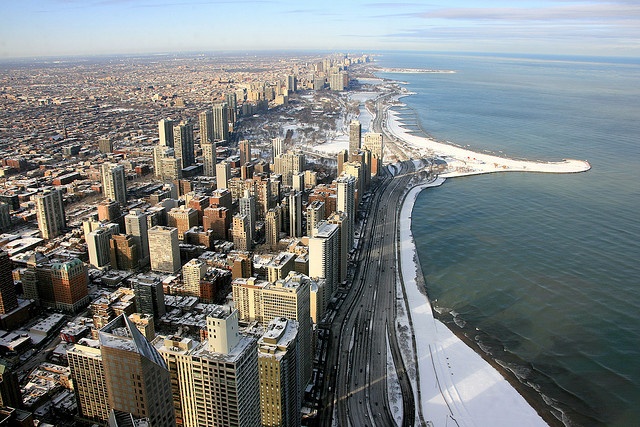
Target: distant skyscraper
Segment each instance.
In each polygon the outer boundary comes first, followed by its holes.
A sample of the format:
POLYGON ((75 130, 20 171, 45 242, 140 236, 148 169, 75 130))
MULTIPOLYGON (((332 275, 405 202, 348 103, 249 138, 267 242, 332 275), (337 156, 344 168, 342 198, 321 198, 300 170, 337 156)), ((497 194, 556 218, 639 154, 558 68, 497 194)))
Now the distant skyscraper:
POLYGON ((234 92, 230 92, 232 93, 227 93, 225 96, 226 102, 228 106, 229 120, 230 123, 235 123, 237 120, 237 94, 234 92))
POLYGON ((56 308, 71 313, 76 313, 89 304, 88 287, 89 278, 86 265, 80 259, 75 258, 69 261, 58 263, 53 263, 51 267, 51 277, 56 305, 56 308))
POLYGON ((113 144, 110 138, 106 137, 98 139, 98 143, 99 151, 105 154, 112 153, 113 149, 113 144))
POLYGON ((108 163, 106 163, 101 165, 101 170, 103 189, 103 193, 106 198, 119 202, 122 206, 126 206, 127 202, 126 179, 123 165, 108 163))
POLYGON ((262 426, 286 426, 295 427, 300 426, 300 397, 299 382, 300 371, 298 353, 298 322, 279 316, 268 323, 266 332, 258 341, 258 362, 260 382, 260 402, 262 426))
POLYGON ((117 224, 109 223, 101 226, 85 235, 85 239, 87 246, 90 264, 97 268, 105 268, 110 265, 111 256, 110 255, 110 240, 112 235, 119 233, 119 228, 117 224))
POLYGON ((355 191, 356 179, 351 176, 342 176, 337 179, 337 189, 336 193, 337 197, 337 203, 336 210, 346 213, 348 218, 346 227, 347 239, 349 250, 353 247, 356 211, 355 196, 355 191))
POLYGON ((284 139, 279 137, 272 139, 272 158, 274 159, 279 156, 285 152, 284 145, 284 139))
POLYGON ((3 249, 0 253, 0 314, 6 314, 18 307, 18 302, 12 274, 12 262, 7 253, 3 249))
POLYGON ((193 132, 193 125, 184 122, 173 127, 173 137, 175 154, 176 158, 179 157, 183 160, 181 166, 183 169, 194 164, 195 160, 193 132))
POLYGON ((200 142, 201 145, 205 143, 210 143, 214 141, 213 136, 213 114, 211 110, 205 110, 199 114, 200 142))
POLYGON ((181 266, 178 233, 177 227, 155 226, 148 230, 149 246, 151 270, 173 274, 180 270, 181 266))
POLYGON ((249 140, 243 140, 238 143, 240 160, 240 164, 243 165, 251 161, 251 144, 249 140))
POLYGON ((238 214, 233 216, 232 231, 234 245, 237 250, 246 251, 251 250, 252 246, 251 239, 250 240, 251 234, 249 230, 249 218, 245 215, 238 214))
POLYGON ((43 194, 35 197, 36 207, 36 212, 39 229, 44 239, 51 239, 61 234, 66 227, 66 221, 63 203, 62 192, 54 189, 43 192, 43 194))
POLYGON ((265 233, 266 243, 271 249, 275 249, 277 246, 279 241, 280 225, 281 220, 280 217, 280 209, 271 209, 266 213, 265 224, 265 233))
POLYGON ((229 118, 228 105, 225 101, 225 103, 221 103, 213 105, 213 135, 216 140, 220 140, 229 141, 229 118))
POLYGON ((376 176, 381 169, 383 160, 384 143, 382 133, 377 133, 369 132, 364 135, 363 147, 370 150, 373 158, 371 169, 371 175, 376 176))
POLYGON ((203 163, 203 175, 206 176, 212 177, 216 176, 216 163, 217 159, 216 148, 216 143, 214 142, 210 143, 206 142, 201 142, 202 155, 203 163))
POLYGON ((307 226, 307 236, 313 237, 315 229, 321 221, 325 219, 325 205, 323 201, 316 200, 309 203, 306 210, 307 226))
POLYGON ((159 130, 159 145, 164 146, 173 147, 173 143, 174 139, 173 134, 173 128, 176 123, 169 119, 163 119, 158 122, 159 130))
POLYGON ((338 283, 345 281, 347 277, 347 266, 348 254, 350 249, 349 244, 349 237, 346 230, 348 219, 346 212, 338 211, 339 212, 334 212, 327 218, 327 222, 333 224, 337 224, 339 228, 340 239, 338 257, 339 258, 338 283))
POLYGON ((138 247, 138 252, 141 265, 149 265, 149 247, 148 230, 147 215, 140 209, 132 209, 125 217, 125 225, 126 233, 132 235, 138 247))
POLYGON ((226 161, 222 161, 216 165, 216 179, 217 189, 221 189, 228 188, 229 182, 230 177, 231 179, 231 165, 226 161))
POLYGON ((246 215, 248 220, 248 227, 250 236, 249 239, 253 241, 256 224, 257 217, 256 212, 256 201, 255 197, 250 194, 249 190, 244 190, 244 197, 239 199, 239 213, 242 215, 246 215))
POLYGON ((349 126, 349 155, 353 155, 353 154, 358 152, 361 146, 361 125, 359 121, 353 119, 349 126))
POLYGON ((147 340, 132 322, 123 313, 100 330, 99 336, 110 409, 131 413, 134 417, 148 417, 150 426, 159 427, 174 427, 176 422, 172 397, 170 376, 166 363, 160 354, 147 340))
POLYGON ((289 196, 289 233, 291 237, 303 237, 302 222, 302 193, 298 191, 299 192, 291 192, 289 196))

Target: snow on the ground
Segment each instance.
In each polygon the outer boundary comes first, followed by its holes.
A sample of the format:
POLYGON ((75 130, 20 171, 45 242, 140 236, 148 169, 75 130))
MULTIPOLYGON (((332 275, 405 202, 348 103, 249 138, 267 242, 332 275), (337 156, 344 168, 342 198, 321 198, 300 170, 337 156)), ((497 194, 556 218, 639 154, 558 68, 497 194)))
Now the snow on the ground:
POLYGON ((387 119, 385 124, 388 131, 398 138, 420 150, 426 156, 429 152, 452 161, 447 175, 448 177, 505 171, 519 171, 561 173, 582 172, 590 169, 590 165, 587 161, 568 159, 561 162, 540 162, 511 159, 483 153, 478 153, 465 148, 446 143, 439 142, 431 138, 415 135, 403 127, 398 113, 392 109, 388 109, 387 119))
POLYGON ((390 408, 397 425, 401 425, 403 417, 402 394, 397 375, 396 369, 390 347, 388 338, 388 334, 385 333, 387 349, 387 394, 390 408))
MULTIPOLYGON (((411 233, 411 214, 416 197, 423 188, 442 184, 445 180, 439 177, 435 182, 410 190, 402 207, 400 219, 400 259, 401 267, 416 347, 419 373, 419 395, 415 400, 421 407, 424 421, 431 421, 434 426, 456 425, 461 426, 545 426, 546 424, 536 412, 512 386, 497 371, 450 331, 443 323, 434 318, 428 298, 418 289, 417 274, 423 274, 417 271, 415 247, 411 233)), ((418 395, 414 383, 414 394, 418 395)), ((407 364, 414 363, 410 359, 407 364)))

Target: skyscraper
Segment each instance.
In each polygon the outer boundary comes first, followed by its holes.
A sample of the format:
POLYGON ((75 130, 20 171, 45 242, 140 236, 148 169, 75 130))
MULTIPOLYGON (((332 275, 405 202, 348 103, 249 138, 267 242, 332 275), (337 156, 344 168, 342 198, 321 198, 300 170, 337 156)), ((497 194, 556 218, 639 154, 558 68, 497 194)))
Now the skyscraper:
POLYGON ((2 250, 0 253, 0 314, 6 314, 18 307, 18 302, 14 283, 12 275, 12 263, 6 251, 2 250))
POLYGON ((147 340, 126 315, 122 314, 110 322, 99 331, 99 336, 110 409, 131 413, 134 417, 148 417, 150 425, 157 427, 175 427, 175 418, 172 397, 170 375, 165 362, 161 355, 147 340))
POLYGON ((238 143, 240 160, 240 164, 243 165, 251 161, 252 156, 251 155, 251 144, 249 140, 243 140, 238 143))
POLYGON ((178 231, 176 227, 154 226, 148 230, 149 247, 151 270, 173 274, 180 270, 181 265, 178 235, 178 231))
POLYGON ((355 193, 356 179, 351 176, 342 176, 337 179, 337 201, 336 210, 341 211, 347 214, 347 223, 345 228, 347 235, 347 242, 349 250, 353 247, 356 212, 355 193))
POLYGON ((241 336, 238 331, 238 311, 219 306, 206 318, 208 340, 201 343, 195 342, 187 338, 171 337, 156 340, 155 345, 170 367, 174 379, 173 392, 176 410, 182 417, 183 427, 241 426, 254 427, 261 426, 260 411, 260 396, 256 339, 248 336, 241 336))
POLYGON ((349 155, 353 155, 355 153, 360 149, 361 145, 361 123, 356 120, 352 120, 349 126, 349 155))
POLYGON ((182 267, 182 272, 185 294, 191 295, 199 297, 200 295, 200 281, 205 275, 207 271, 207 265, 202 260, 196 259, 192 259, 182 267))
POLYGON ((226 161, 222 161, 216 165, 216 179, 217 189, 223 189, 228 188, 229 182, 230 177, 231 179, 231 165, 226 161))
POLYGON ((268 323, 266 332, 258 341, 258 363, 260 383, 260 402, 262 426, 288 426, 295 427, 300 426, 300 378, 300 370, 298 356, 298 322, 279 316, 268 323))
POLYGON ((104 423, 108 420, 110 408, 106 380, 102 358, 102 354, 99 346, 93 347, 87 345, 75 344, 73 347, 67 350, 67 357, 71 378, 73 382, 79 418, 96 422, 104 423))
POLYGON ((213 135, 214 139, 219 140, 229 141, 229 118, 228 105, 225 101, 225 103, 221 103, 213 105, 213 135))
POLYGON ((113 144, 110 138, 106 137, 105 137, 98 139, 98 144, 99 150, 100 152, 105 154, 112 153, 113 149, 113 144))
POLYGON ((129 234, 123 235, 117 234, 112 236, 109 242, 110 248, 110 264, 113 269, 124 270, 135 270, 140 266, 139 246, 136 242, 133 235, 129 234))
POLYGON ((175 124, 171 119, 162 119, 158 122, 159 130, 159 145, 169 147, 173 147, 173 128, 175 124))
POLYGON ((103 193, 106 198, 119 202, 122 206, 126 206, 127 204, 126 179, 123 165, 110 163, 106 163, 101 165, 101 170, 103 189, 103 193))
POLYGON ((210 143, 214 141, 213 136, 213 114, 211 110, 205 110, 199 114, 200 142, 201 146, 205 143, 210 143))
POLYGON ((250 194, 249 190, 245 190, 243 197, 239 199, 239 213, 242 215, 246 215, 248 220, 248 228, 250 236, 249 237, 250 241, 253 241, 256 224, 257 215, 256 210, 256 201, 255 197, 250 194))
POLYGON ((112 235, 119 233, 119 228, 117 224, 111 223, 101 225, 96 229, 85 235, 85 239, 87 246, 90 264, 97 268, 104 268, 109 266, 111 258, 110 253, 110 240, 112 235))
POLYGON ((130 279, 130 285, 134 292, 137 312, 144 314, 153 316, 154 320, 157 321, 166 313, 166 308, 164 300, 164 296, 163 283, 155 277, 149 277, 141 276, 130 279))
POLYGON ((59 263, 53 263, 51 267, 51 279, 55 298, 56 308, 71 313, 76 313, 89 304, 90 299, 88 295, 88 285, 89 281, 87 267, 83 262, 76 258, 68 261, 59 263))
POLYGON ((371 168, 371 175, 374 176, 378 174, 382 166, 384 146, 383 135, 380 133, 367 132, 364 136, 363 147, 370 150, 373 158, 371 168))
POLYGON ((307 236, 313 237, 315 229, 321 221, 325 219, 325 203, 319 200, 315 200, 308 204, 306 211, 307 227, 307 236))
POLYGON ((182 160, 181 166, 183 169, 194 164, 195 160, 194 148, 193 127, 190 123, 183 122, 173 127, 173 145, 176 158, 180 157, 182 160))
POLYGON ((277 246, 279 241, 280 225, 281 220, 280 217, 280 209, 271 209, 266 213, 265 224, 265 233, 266 243, 271 249, 275 249, 277 246))
POLYGON ((300 191, 294 192, 292 191, 289 195, 289 233, 291 237, 303 237, 302 222, 302 194, 300 191))
POLYGON ((236 214, 233 218, 232 229, 233 241, 234 245, 237 250, 246 251, 251 250, 252 246, 252 243, 250 239, 251 235, 249 228, 249 220, 247 215, 236 214))
POLYGON ((225 96, 226 102, 228 106, 228 113, 229 117, 228 118, 230 123, 234 124, 235 123, 237 119, 236 114, 237 116, 237 94, 234 92, 230 92, 232 93, 227 93, 225 96))
POLYGON ((284 145, 284 139, 279 137, 272 139, 272 158, 274 159, 279 156, 285 152, 284 145))
POLYGON ((212 177, 216 176, 216 155, 216 142, 201 142, 200 145, 202 150, 203 170, 203 175, 212 177))
POLYGON ((184 240, 184 233, 191 228, 198 225, 198 211, 183 205, 179 207, 171 209, 167 214, 167 226, 177 228, 178 232, 178 240, 184 240))
POLYGON ((323 312, 326 308, 328 303, 333 293, 337 289, 338 283, 339 261, 339 226, 335 224, 330 224, 324 221, 318 225, 317 231, 313 237, 309 238, 309 276, 313 278, 325 279, 325 284, 324 299, 322 307, 323 312))
POLYGON ((44 239, 51 239, 61 234, 66 227, 66 221, 61 190, 54 189, 45 191, 42 195, 36 196, 35 200, 36 204, 36 212, 39 229, 44 239))
POLYGON ((148 232, 147 215, 140 209, 132 209, 125 217, 125 225, 126 233, 132 235, 134 241, 137 245, 139 258, 142 265, 149 265, 149 245, 148 232))
POLYGON ((278 156, 274 160, 274 173, 282 175, 283 186, 292 186, 292 175, 304 172, 305 164, 305 157, 303 153, 300 152, 296 153, 288 152, 278 156))

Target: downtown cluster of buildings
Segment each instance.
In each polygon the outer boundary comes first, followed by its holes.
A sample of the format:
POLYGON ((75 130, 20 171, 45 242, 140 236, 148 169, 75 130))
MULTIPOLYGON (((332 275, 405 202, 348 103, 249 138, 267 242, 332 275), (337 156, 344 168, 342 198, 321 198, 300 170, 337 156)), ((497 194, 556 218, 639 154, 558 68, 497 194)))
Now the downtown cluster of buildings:
MULTIPOLYGON (((157 122, 157 138, 139 140, 141 148, 115 149, 111 136, 97 138, 97 162, 85 161, 82 174, 69 167, 74 160, 66 156, 63 169, 45 176, 49 163, 37 167, 37 173, 7 182, 13 190, 0 192, 0 216, 8 231, 20 229, 22 233, 4 234, 0 254, 0 353, 8 362, 1 362, 0 406, 34 410, 51 395, 45 393, 26 409, 17 371, 28 362, 23 350, 40 342, 49 344, 66 319, 75 318, 63 330, 60 357, 68 366, 65 377, 75 399, 75 421, 115 426, 146 422, 150 426, 300 426, 304 405, 310 413, 314 402, 314 363, 321 362, 314 334, 339 286, 346 281, 350 256, 357 244, 358 205, 382 165, 384 147, 381 133, 362 134, 358 121, 349 124, 349 149, 337 155, 337 176, 322 183, 289 134, 272 138, 267 142, 238 138, 242 115, 253 114, 252 105, 285 105, 289 96, 301 88, 343 90, 349 85, 348 66, 355 60, 341 56, 312 63, 312 79, 289 74, 279 89, 267 93, 265 84, 250 84, 248 89, 223 92, 216 101, 179 122, 164 117, 157 122), (44 309, 60 312, 38 341, 19 332, 21 327, 44 309), (72 200, 69 193, 87 181, 97 177, 88 189, 98 206, 72 200), (38 230, 24 231, 29 220, 37 223, 38 230)), ((18 413, 7 409, 8 416, 18 420, 18 413)))

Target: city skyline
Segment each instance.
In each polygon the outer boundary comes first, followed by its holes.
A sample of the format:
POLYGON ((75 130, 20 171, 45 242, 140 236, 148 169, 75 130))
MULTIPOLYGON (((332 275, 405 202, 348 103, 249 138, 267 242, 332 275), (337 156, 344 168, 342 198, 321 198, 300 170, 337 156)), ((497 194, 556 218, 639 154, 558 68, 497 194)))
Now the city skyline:
POLYGON ((230 1, 184 0, 93 0, 31 0, 22 2, 4 2, 0 7, 3 16, 12 17, 0 29, 0 58, 45 56, 164 53, 169 52, 295 50, 307 49, 330 50, 415 50, 620 56, 638 56, 640 52, 640 5, 631 0, 599 1, 546 0, 541 2, 519 1, 488 1, 481 7, 468 0, 444 2, 381 2, 366 0, 345 3, 331 0, 319 6, 290 1, 248 0, 230 1))

